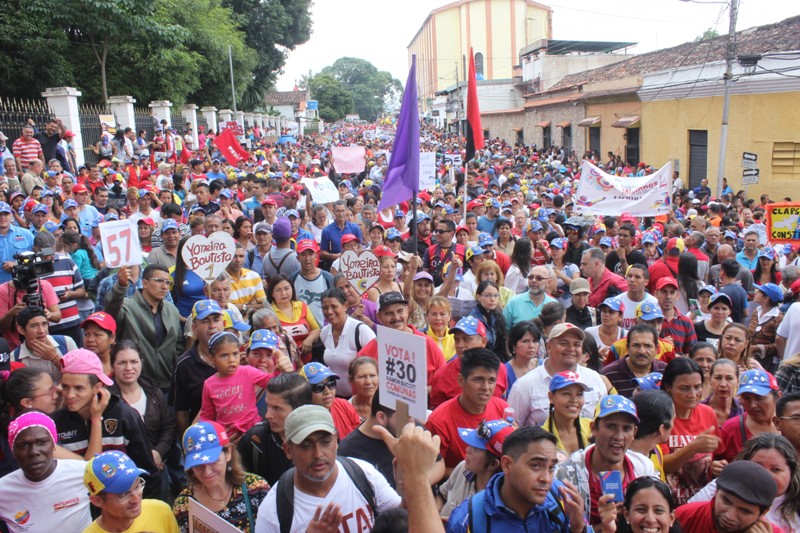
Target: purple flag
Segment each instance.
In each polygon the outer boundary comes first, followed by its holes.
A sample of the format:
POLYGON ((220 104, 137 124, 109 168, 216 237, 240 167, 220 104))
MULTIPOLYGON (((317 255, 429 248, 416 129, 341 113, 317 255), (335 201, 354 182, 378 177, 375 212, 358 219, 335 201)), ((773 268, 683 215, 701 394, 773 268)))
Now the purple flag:
POLYGON ((416 83, 416 55, 412 55, 412 64, 408 77, 404 93, 391 156, 378 209, 383 209, 405 201, 411 201, 412 197, 419 189, 419 163, 420 159, 419 134, 420 129, 419 122, 418 95, 416 83))

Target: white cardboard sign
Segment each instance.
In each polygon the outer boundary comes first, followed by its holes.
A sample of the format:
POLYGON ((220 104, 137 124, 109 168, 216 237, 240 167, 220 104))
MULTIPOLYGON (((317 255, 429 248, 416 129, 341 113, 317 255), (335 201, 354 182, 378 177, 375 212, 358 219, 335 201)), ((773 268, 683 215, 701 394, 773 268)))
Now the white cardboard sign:
POLYGON ((427 420, 427 363, 426 342, 423 337, 378 325, 377 331, 380 403, 389 409, 396 409, 396 402, 401 401, 407 403, 409 415, 423 421, 427 420))
POLYGON ((189 498, 188 517, 189 533, 241 533, 243 532, 201 504, 193 498, 189 498))
POLYGON ((317 204, 325 204, 335 202, 339 200, 339 195, 337 187, 333 183, 326 175, 325 177, 315 178, 302 178, 301 181, 306 187, 311 195, 313 201, 317 204))
POLYGON ((359 253, 352 250, 348 250, 343 253, 340 259, 339 266, 339 270, 361 296, 378 281, 380 273, 380 263, 378 257, 370 250, 364 250, 359 253))
POLYGON ((124 266, 141 265, 143 261, 142 251, 136 223, 126 220, 104 222, 99 225, 103 254, 106 264, 113 269, 124 266))
POLYGON ((181 254, 187 268, 202 278, 208 284, 215 280, 227 267, 233 259, 236 247, 236 243, 231 235, 223 231, 217 231, 207 237, 203 235, 195 235, 186 241, 181 254))

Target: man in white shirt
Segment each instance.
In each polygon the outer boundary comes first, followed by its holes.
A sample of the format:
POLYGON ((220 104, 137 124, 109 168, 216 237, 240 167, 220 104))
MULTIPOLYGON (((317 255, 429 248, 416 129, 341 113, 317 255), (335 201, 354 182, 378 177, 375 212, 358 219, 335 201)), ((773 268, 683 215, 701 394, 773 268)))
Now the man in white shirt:
POLYGON ((281 520, 291 520, 291 533, 314 530, 324 524, 333 530, 340 529, 346 531, 370 531, 374 525, 374 515, 398 507, 401 502, 400 496, 394 491, 383 476, 369 463, 356 459, 337 458, 338 445, 336 431, 331 414, 326 408, 315 405, 304 405, 291 412, 285 420, 285 438, 283 448, 286 454, 294 463, 294 467, 284 474, 259 507, 255 529, 255 533, 277 533, 281 531, 281 520), (278 497, 286 498, 283 483, 294 483, 292 488, 287 487, 293 494, 293 503, 290 507, 287 501, 278 504, 278 497), (359 483, 366 482, 372 490, 372 502, 368 501, 359 483), (351 468, 358 481, 346 471, 351 468))
POLYGON ((8 435, 11 451, 21 468, 0 479, 0 518, 11 532, 54 531, 74 532, 83 531, 91 522, 89 506, 89 497, 83 485, 84 462, 79 460, 55 460, 53 456, 57 437, 55 424, 46 414, 36 411, 31 411, 22 414, 9 424, 8 435))

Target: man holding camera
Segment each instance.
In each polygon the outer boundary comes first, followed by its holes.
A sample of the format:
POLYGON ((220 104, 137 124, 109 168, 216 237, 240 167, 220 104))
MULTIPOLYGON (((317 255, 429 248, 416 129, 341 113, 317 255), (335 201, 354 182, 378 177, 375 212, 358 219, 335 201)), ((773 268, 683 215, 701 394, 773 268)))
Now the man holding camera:
POLYGON ((16 263, 13 255, 32 249, 33 243, 33 235, 29 230, 12 225, 12 208, 7 202, 0 202, 0 259, 3 268, 0 271, 0 283, 4 283, 10 281, 12 276, 11 272, 16 263))

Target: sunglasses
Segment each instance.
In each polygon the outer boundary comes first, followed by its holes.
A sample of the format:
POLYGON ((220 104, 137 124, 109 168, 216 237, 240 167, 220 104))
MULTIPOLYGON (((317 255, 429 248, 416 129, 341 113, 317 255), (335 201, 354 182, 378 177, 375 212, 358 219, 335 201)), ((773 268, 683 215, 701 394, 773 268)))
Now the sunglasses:
POLYGON ((316 384, 311 386, 312 393, 316 393, 318 394, 324 392, 325 389, 334 390, 336 389, 337 384, 335 379, 330 379, 327 381, 322 383, 316 384))
POLYGON ((434 231, 438 234, 443 234, 451 232, 449 231, 451 230, 447 230, 439 229, 438 228, 434 231))

